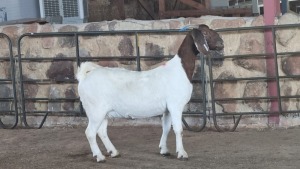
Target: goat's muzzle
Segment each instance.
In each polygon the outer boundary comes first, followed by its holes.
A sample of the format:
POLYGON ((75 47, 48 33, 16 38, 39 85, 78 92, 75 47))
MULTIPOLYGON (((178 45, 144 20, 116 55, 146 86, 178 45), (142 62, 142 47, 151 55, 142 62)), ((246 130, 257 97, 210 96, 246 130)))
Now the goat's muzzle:
POLYGON ((223 58, 224 54, 224 50, 223 49, 221 50, 214 50, 210 51, 210 56, 212 60, 212 66, 219 67, 221 67, 223 65, 224 57, 223 58))
POLYGON ((221 49, 223 52, 224 46, 224 45, 223 41, 217 41, 216 44, 216 50, 220 51, 221 49))

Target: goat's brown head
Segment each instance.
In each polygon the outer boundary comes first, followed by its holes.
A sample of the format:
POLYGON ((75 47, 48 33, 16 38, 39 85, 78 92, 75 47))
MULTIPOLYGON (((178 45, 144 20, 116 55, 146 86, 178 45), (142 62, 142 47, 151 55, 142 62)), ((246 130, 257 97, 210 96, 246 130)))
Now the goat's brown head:
POLYGON ((211 29, 206 25, 199 25, 199 28, 197 29, 200 29, 205 38, 210 49, 211 50, 217 50, 219 51, 224 49, 224 46, 223 41, 219 34, 215 31, 211 29))
POLYGON ((214 51, 221 55, 223 54, 224 44, 223 46, 223 41, 219 34, 215 31, 211 29, 206 25, 199 25, 198 28, 195 28, 190 31, 186 36, 181 45, 178 51, 179 58, 180 56, 182 60, 183 69, 184 68, 189 79, 190 81, 192 78, 193 72, 194 72, 196 56, 200 53, 207 55, 211 53, 211 51, 214 51))

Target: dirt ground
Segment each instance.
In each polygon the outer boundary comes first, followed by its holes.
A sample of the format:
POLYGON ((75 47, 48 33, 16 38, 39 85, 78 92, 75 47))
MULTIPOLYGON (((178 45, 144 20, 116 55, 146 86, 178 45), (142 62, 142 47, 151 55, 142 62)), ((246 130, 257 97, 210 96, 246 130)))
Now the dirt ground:
MULTIPOLYGON (((85 128, 80 127, 66 128, 19 129, 10 130, 0 129, 0 169, 7 169, 75 169, 104 168, 108 169, 127 168, 163 168, 167 169, 186 168, 211 169, 241 169, 245 168, 250 169, 300 169, 300 128, 256 131, 258 130, 247 130, 221 133, 213 131, 208 131, 197 133, 184 130, 184 142, 185 148, 189 155, 189 161, 180 161, 176 159, 175 152, 175 138, 173 132, 169 135, 169 148, 172 154, 169 158, 160 156, 158 146, 162 128, 150 126, 151 127, 109 127, 109 135, 112 141, 121 154, 121 158, 107 158, 106 163, 99 163, 93 158, 84 133, 85 128)), ((98 140, 101 150, 105 151, 102 143, 98 140)))

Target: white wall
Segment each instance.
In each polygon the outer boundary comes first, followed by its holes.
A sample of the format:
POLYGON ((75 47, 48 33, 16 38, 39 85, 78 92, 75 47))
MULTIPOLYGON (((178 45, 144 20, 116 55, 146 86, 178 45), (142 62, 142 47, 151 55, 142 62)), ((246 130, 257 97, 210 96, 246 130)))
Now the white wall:
POLYGON ((6 8, 7 16, 7 21, 15 20, 19 19, 32 18, 38 18, 40 17, 39 10, 39 5, 38 0, 0 0, 0 8, 4 7, 6 8))

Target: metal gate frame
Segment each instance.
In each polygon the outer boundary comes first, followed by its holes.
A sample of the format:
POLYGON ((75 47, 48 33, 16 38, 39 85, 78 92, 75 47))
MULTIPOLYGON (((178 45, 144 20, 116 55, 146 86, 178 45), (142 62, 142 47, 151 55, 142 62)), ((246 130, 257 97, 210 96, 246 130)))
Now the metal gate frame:
POLYGON ((300 54, 300 50, 297 52, 278 52, 276 45, 276 30, 280 29, 289 28, 299 28, 300 24, 289 24, 285 25, 260 26, 252 27, 246 27, 234 28, 220 29, 216 32, 230 32, 235 31, 239 32, 253 30, 271 31, 273 36, 273 49, 274 49, 273 53, 261 54, 234 55, 228 56, 224 56, 224 59, 237 58, 263 58, 274 57, 274 63, 276 68, 275 72, 275 76, 271 77, 268 76, 264 77, 235 78, 227 79, 214 79, 213 75, 212 64, 212 57, 207 58, 209 66, 209 76, 210 78, 209 83, 211 90, 212 116, 215 128, 219 131, 235 131, 243 115, 282 115, 283 113, 287 114, 292 113, 300 113, 300 110, 287 111, 283 111, 281 106, 282 102, 282 99, 300 98, 300 95, 282 96, 280 90, 280 79, 296 79, 294 78, 300 79, 300 75, 291 75, 279 76, 279 69, 277 61, 279 57, 282 57, 286 55, 294 56, 300 54), (277 86, 277 97, 271 96, 262 97, 232 98, 215 98, 214 89, 214 85, 215 83, 235 81, 246 81, 249 80, 256 80, 271 81, 275 81, 277 86), (237 101, 244 101, 246 100, 277 100, 279 104, 278 105, 278 111, 271 112, 269 111, 247 112, 240 112, 220 113, 216 112, 216 102, 237 101), (232 116, 234 121, 233 127, 227 129, 221 128, 216 119, 223 116, 232 116))
POLYGON ((14 60, 13 56, 12 43, 11 39, 5 34, 4 33, 0 33, 0 38, 4 38, 8 41, 7 42, 9 49, 9 58, 5 57, 0 57, 0 60, 3 61, 9 61, 10 65, 10 78, 4 79, 0 79, 0 84, 11 84, 12 86, 13 97, 0 98, 0 101, 3 102, 9 102, 13 101, 15 103, 13 104, 14 110, 1 110, 0 112, 1 114, 10 113, 14 113, 15 120, 13 124, 11 125, 7 125, 2 122, 1 117, 0 120, 0 127, 6 129, 12 129, 16 127, 18 123, 18 115, 17 98, 16 89, 15 70, 14 60))
MULTIPOLYGON (((29 84, 31 83, 36 84, 45 83, 49 84, 54 83, 77 83, 77 80, 75 79, 55 81, 48 79, 24 80, 22 70, 22 62, 27 61, 60 61, 72 61, 77 63, 78 67, 82 61, 120 60, 135 60, 137 65, 136 71, 141 71, 140 60, 143 59, 168 59, 174 56, 140 56, 139 47, 139 35, 144 34, 181 34, 186 33, 186 31, 172 30, 131 30, 129 31, 115 31, 75 32, 61 32, 39 33, 26 33, 20 36, 17 44, 18 50, 19 76, 20 80, 22 111, 23 116, 22 120, 24 124, 27 128, 34 128, 27 123, 27 113, 41 113, 45 114, 38 128, 42 127, 49 113, 56 113, 58 112, 46 111, 38 111, 30 112, 26 111, 26 101, 44 101, 49 102, 74 101, 79 102, 79 98, 74 98, 70 99, 64 98, 51 99, 47 98, 26 98, 24 92, 24 84, 29 84), (89 57, 79 57, 79 36, 112 36, 114 35, 130 35, 135 37, 136 51, 136 56, 122 56, 89 57), (75 43, 76 57, 70 57, 61 59, 53 58, 21 58, 21 42, 24 37, 75 37, 75 43)), ((190 127, 183 117, 182 119, 183 123, 189 130, 198 132, 204 129, 206 124, 206 105, 205 90, 203 93, 203 98, 192 98, 190 102, 201 103, 202 101, 203 107, 203 112, 194 112, 184 113, 184 115, 195 115, 200 116, 203 120, 201 125, 196 127, 190 127)), ((203 91, 206 88, 205 87, 204 58, 204 57, 201 57, 201 77, 192 80, 192 83, 201 83, 203 91)), ((83 116, 84 111, 80 102, 80 112, 72 111, 62 111, 65 113, 83 116)))
MULTIPOLYGON (((245 78, 223 79, 214 79, 212 71, 212 63, 213 57, 201 57, 201 69, 203 73, 204 61, 207 60, 209 67, 209 76, 211 80, 206 81, 203 75, 199 79, 193 80, 193 83, 202 82, 203 89, 205 89, 205 83, 209 83, 211 90, 211 100, 209 100, 212 104, 212 117, 214 125, 218 131, 235 131, 243 115, 278 115, 284 113, 300 113, 300 110, 288 111, 283 111, 281 105, 283 100, 281 99, 300 98, 300 95, 288 96, 282 96, 280 92, 280 79, 293 78, 300 78, 300 75, 284 76, 279 76, 277 58, 286 55, 298 55, 300 52, 277 52, 276 43, 274 43, 274 52, 265 54, 236 55, 224 56, 224 59, 235 58, 260 58, 258 57, 266 58, 274 56, 274 58, 276 69, 276 75, 273 77, 253 77, 245 78), (215 83, 234 81, 245 81, 247 80, 275 81, 277 85, 277 97, 258 97, 236 98, 215 98, 215 96, 213 88, 215 83), (265 111, 257 112, 240 112, 222 113, 216 112, 216 106, 217 102, 234 101, 257 100, 277 100, 279 103, 278 110, 280 111, 274 112, 265 111), (234 120, 234 124, 232 128, 225 130, 217 123, 217 118, 223 116, 232 116, 234 120)), ((76 41, 76 57, 64 58, 64 60, 68 60, 75 61, 79 67, 81 61, 110 60, 127 59, 132 60, 136 60, 137 66, 137 70, 140 71, 140 59, 146 58, 161 59, 162 56, 155 57, 151 56, 140 56, 139 52, 138 37, 139 34, 167 33, 178 33, 178 30, 138 30, 136 31, 110 31, 88 32, 69 32, 47 33, 28 33, 21 36, 18 41, 18 53, 20 72, 22 109, 23 119, 25 126, 30 127, 27 123, 26 118, 25 101, 28 100, 61 101, 66 101, 70 100, 79 101, 79 98, 70 99, 60 98, 60 99, 38 98, 25 98, 24 93, 24 83, 51 83, 52 81, 45 79, 33 81, 27 81, 22 79, 22 60, 32 61, 43 60, 53 61, 58 59, 52 58, 21 58, 21 52, 20 43, 23 37, 29 36, 30 37, 69 36, 74 37, 76 41), (79 49, 78 36, 84 36, 115 35, 118 34, 135 35, 136 45, 136 56, 120 57, 89 57, 81 58, 79 55, 79 49)), ((288 25, 280 25, 266 26, 248 27, 221 29, 215 31, 221 32, 244 31, 255 30, 272 31, 273 41, 276 42, 276 30, 286 28, 292 28, 299 27, 299 24, 290 24, 288 25)), ((203 123, 196 129, 190 128, 183 118, 183 122, 189 130, 200 131, 206 126, 206 106, 207 101, 204 94, 204 97, 200 99, 192 98, 191 101, 204 103, 205 110, 203 112, 197 113, 201 115, 203 119, 203 123)), ((39 127, 40 128, 42 127, 48 114, 53 112, 45 111, 47 112, 36 112, 39 113, 45 113, 44 117, 39 127)), ((68 83, 76 83, 76 80, 69 80, 68 83)), ((84 115, 82 107, 79 114, 84 115)), ((171 56, 163 56, 166 58, 173 57, 171 56)), ((71 113, 79 113, 77 112, 68 112, 71 113)), ((205 91, 202 92, 206 94, 205 91)))

